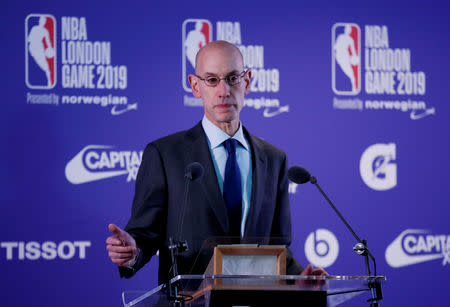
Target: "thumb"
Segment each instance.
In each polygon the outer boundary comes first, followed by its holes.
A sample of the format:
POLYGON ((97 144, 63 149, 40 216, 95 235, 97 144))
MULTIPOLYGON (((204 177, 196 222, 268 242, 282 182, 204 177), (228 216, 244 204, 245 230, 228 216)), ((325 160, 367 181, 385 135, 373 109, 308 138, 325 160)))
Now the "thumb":
POLYGON ((114 234, 119 235, 119 236, 123 234, 123 230, 121 228, 114 224, 109 224, 108 227, 109 231, 113 233, 114 234))
POLYGON ((309 264, 308 265, 300 275, 307 276, 307 275, 311 275, 312 271, 312 266, 313 265, 309 264))

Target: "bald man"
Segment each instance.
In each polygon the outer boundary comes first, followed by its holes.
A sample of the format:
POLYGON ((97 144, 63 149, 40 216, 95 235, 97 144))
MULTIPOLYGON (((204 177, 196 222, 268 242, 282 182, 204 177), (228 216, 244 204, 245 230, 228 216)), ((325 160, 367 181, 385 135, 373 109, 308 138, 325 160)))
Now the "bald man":
MULTIPOLYGON (((167 246, 169 238, 188 240, 189 250, 180 254, 178 261, 178 274, 203 274, 213 252, 212 248, 203 248, 206 240, 215 237, 237 237, 238 241, 265 244, 273 243, 290 245, 291 223, 288 193, 287 162, 285 153, 272 145, 250 134, 242 125, 239 116, 244 104, 244 98, 250 91, 251 71, 244 69, 243 57, 238 48, 226 41, 215 41, 201 48, 196 57, 196 74, 188 77, 194 95, 203 100, 204 118, 191 129, 156 140, 146 146, 136 182, 136 188, 131 217, 124 231, 112 223, 108 226, 113 235, 107 239, 107 249, 112 262, 118 265, 122 277, 131 277, 159 250, 159 283, 166 282, 171 276, 170 268, 172 264, 167 246), (193 162, 199 162, 204 168, 204 177, 190 183, 188 200, 184 215, 179 223, 181 209, 184 203, 185 167, 193 162)), ((308 266, 306 270, 294 259, 288 249, 286 274, 319 275, 324 272, 308 266)), ((221 242, 212 240, 213 244, 221 242)))

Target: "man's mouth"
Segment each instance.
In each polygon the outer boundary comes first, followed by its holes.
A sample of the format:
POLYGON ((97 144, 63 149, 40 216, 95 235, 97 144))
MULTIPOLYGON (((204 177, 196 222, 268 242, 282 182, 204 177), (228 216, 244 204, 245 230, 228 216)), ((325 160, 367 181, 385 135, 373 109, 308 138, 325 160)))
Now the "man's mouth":
POLYGON ((216 106, 218 109, 219 109, 225 110, 230 108, 234 105, 231 104, 220 104, 216 106))

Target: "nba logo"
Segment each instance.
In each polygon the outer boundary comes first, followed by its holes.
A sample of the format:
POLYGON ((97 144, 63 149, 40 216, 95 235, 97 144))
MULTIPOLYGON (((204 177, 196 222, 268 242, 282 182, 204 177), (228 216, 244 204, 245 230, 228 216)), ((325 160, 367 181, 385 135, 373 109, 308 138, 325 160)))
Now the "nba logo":
POLYGON ((335 23, 332 28, 332 88, 335 94, 342 95, 357 95, 361 89, 361 33, 359 26, 357 24, 349 23, 335 23))
POLYGON ((25 24, 25 82, 28 87, 34 89, 52 89, 56 84, 56 21, 53 16, 45 14, 31 14, 26 17, 25 24))
POLYGON ((195 74, 195 59, 196 55, 200 48, 212 41, 212 27, 211 23, 207 20, 203 19, 188 19, 183 22, 182 29, 182 61, 183 69, 182 82, 184 90, 188 92, 192 92, 187 80, 187 76, 190 74, 195 74))

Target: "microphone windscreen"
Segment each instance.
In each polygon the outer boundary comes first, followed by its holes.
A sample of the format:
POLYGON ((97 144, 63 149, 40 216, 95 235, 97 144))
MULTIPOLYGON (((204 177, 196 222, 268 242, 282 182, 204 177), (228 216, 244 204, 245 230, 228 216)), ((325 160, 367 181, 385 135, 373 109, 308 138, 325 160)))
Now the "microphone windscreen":
POLYGON ((203 176, 204 170, 203 166, 198 162, 193 162, 186 166, 185 171, 185 177, 187 177, 191 179, 193 181, 200 179, 203 176))
POLYGON ((299 166, 294 166, 288 169, 288 178, 293 182, 298 184, 302 184, 307 182, 310 181, 311 176, 309 172, 304 168, 299 166))

